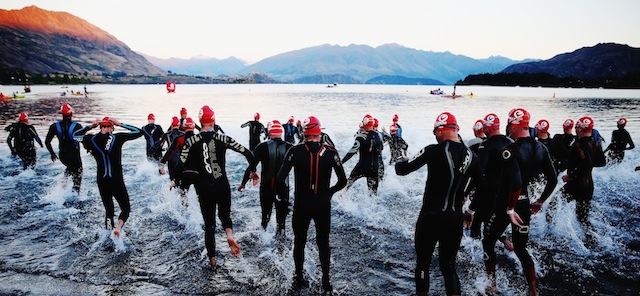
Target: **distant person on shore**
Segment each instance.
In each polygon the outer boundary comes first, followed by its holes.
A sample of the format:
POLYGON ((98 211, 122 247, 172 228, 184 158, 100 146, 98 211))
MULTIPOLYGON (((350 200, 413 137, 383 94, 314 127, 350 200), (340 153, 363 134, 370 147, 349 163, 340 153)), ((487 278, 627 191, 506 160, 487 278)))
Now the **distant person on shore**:
POLYGON ((293 144, 284 141, 282 138, 284 131, 280 121, 274 120, 268 123, 267 128, 270 139, 258 144, 256 148, 252 151, 254 155, 256 163, 246 170, 241 184, 238 188, 238 191, 243 191, 247 182, 251 179, 255 180, 260 178, 260 201, 262 212, 262 220, 261 225, 263 229, 266 229, 271 218, 272 210, 275 203, 276 213, 276 235, 281 236, 285 236, 285 222, 289 209, 289 183, 287 178, 284 186, 277 188, 275 183, 277 173, 283 163, 285 154, 293 144), (249 171, 251 168, 255 168, 258 162, 262 162, 261 175, 259 178, 256 172, 249 171))
POLYGON ((60 113, 62 116, 62 120, 56 122, 51 125, 45 139, 45 144, 50 154, 51 159, 54 163, 58 158, 66 168, 64 173, 65 177, 72 176, 73 186, 73 191, 79 194, 82 178, 83 170, 79 144, 73 137, 74 133, 82 128, 80 124, 72 120, 73 110, 69 104, 66 103, 61 106, 60 113), (51 144, 54 137, 57 137, 59 144, 59 156, 55 153, 51 144))
POLYGON ((610 159, 613 163, 620 163, 624 158, 625 154, 625 150, 631 150, 635 148, 634 143, 629 133, 625 128, 627 122, 627 118, 620 118, 617 122, 617 129, 612 132, 611 142, 605 150, 605 152, 609 152, 608 155, 610 159))
POLYGON ((439 115, 436 119, 433 132, 438 143, 424 147, 416 156, 407 161, 401 160, 394 165, 397 174, 403 176, 415 171, 427 164, 428 170, 425 191, 423 197, 423 204, 416 223, 415 236, 416 266, 414 273, 414 279, 416 287, 416 296, 428 295, 430 284, 430 267, 435 249, 438 244, 439 265, 444 279, 444 285, 447 295, 461 295, 460 281, 456 271, 456 258, 460 245, 463 233, 463 220, 462 207, 466 196, 472 188, 467 186, 471 178, 476 178, 470 183, 474 184, 482 177, 477 157, 473 152, 460 142, 458 134, 459 128, 455 116, 447 111, 439 115))
POLYGON ((288 187, 286 183, 290 170, 294 167, 295 186, 292 222, 294 234, 294 247, 293 252, 295 268, 294 279, 295 288, 302 288, 308 285, 308 281, 304 278, 303 269, 308 230, 312 219, 314 223, 316 232, 316 241, 322 274, 322 289, 326 295, 331 295, 332 291, 329 272, 331 259, 329 242, 331 222, 331 197, 346 185, 346 176, 337 150, 333 147, 323 144, 320 139, 321 129, 320 121, 315 116, 311 116, 303 122, 304 134, 306 138, 304 142, 290 148, 284 157, 284 161, 276 177, 276 184, 280 193, 288 187), (332 171, 337 175, 337 182, 334 186, 330 186, 332 171))
POLYGON ((104 207, 106 212, 105 219, 105 227, 109 230, 113 229, 114 236, 120 237, 122 228, 129 218, 130 210, 130 204, 129 195, 125 186, 122 168, 122 148, 124 143, 142 136, 142 132, 139 128, 125 124, 120 123, 117 119, 109 117, 105 117, 101 120, 94 121, 90 126, 84 127, 74 133, 74 137, 82 137, 82 142, 85 149, 92 154, 96 162, 97 183, 104 207), (114 224, 114 204, 112 198, 115 198, 121 210, 118 219, 117 224, 114 224), (114 125, 127 129, 129 133, 113 133, 114 129, 114 125), (100 125, 100 133, 85 135, 87 131, 100 125))
POLYGON ((10 149, 12 156, 18 156, 23 163, 23 170, 29 168, 34 169, 37 160, 36 149, 34 141, 38 143, 42 148, 44 146, 33 125, 28 124, 29 118, 25 112, 20 112, 17 123, 12 123, 4 129, 10 133, 7 139, 7 143, 10 149))
POLYGON ((148 116, 148 124, 142 127, 141 129, 143 133, 146 140, 146 154, 148 159, 158 161, 161 159, 162 155, 161 149, 156 149, 156 145, 161 141, 163 134, 163 128, 159 125, 155 124, 155 116, 152 112, 148 116))
POLYGON ((267 132, 263 124, 259 122, 260 117, 260 113, 254 113, 254 120, 246 122, 240 126, 242 128, 249 127, 249 149, 254 150, 261 141, 263 134, 266 139, 268 136, 267 132))
POLYGON ((231 189, 226 171, 226 150, 230 149, 243 155, 250 166, 255 162, 252 152, 227 135, 220 134, 214 131, 215 119, 215 113, 209 106, 205 105, 200 109, 199 118, 202 128, 201 132, 190 137, 186 141, 181 152, 180 159, 182 166, 197 172, 197 177, 193 179, 204 222, 204 228, 205 244, 210 265, 216 268, 216 246, 215 242, 216 220, 216 208, 233 256, 237 257, 240 253, 240 248, 233 236, 233 224, 231 218, 231 189))

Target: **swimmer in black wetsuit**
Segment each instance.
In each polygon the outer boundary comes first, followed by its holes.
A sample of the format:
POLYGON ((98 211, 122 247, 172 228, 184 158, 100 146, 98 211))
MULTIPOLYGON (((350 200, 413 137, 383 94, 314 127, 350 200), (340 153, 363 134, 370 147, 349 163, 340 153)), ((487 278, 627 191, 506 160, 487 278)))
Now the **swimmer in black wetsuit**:
POLYGON ((190 168, 193 172, 192 180, 197 193, 205 228, 205 244, 210 265, 216 267, 216 261, 215 257, 216 251, 215 240, 216 220, 215 216, 217 208, 222 227, 225 231, 232 254, 237 257, 240 253, 240 248, 233 237, 233 224, 230 216, 231 210, 231 189, 226 172, 226 150, 230 149, 243 155, 251 166, 254 162, 254 158, 251 152, 232 138, 214 131, 215 117, 214 111, 210 107, 205 105, 200 110, 199 117, 202 128, 201 133, 193 135, 185 141, 180 157, 180 161, 185 168, 190 168))
POLYGON ((390 157, 389 164, 393 165, 399 160, 403 159, 407 157, 407 153, 408 145, 404 139, 397 134, 398 127, 394 123, 390 127, 390 134, 386 134, 383 126, 383 142, 388 143, 390 152, 390 157))
POLYGON ((417 170, 426 164, 428 168, 428 175, 423 200, 423 204, 416 224, 415 237, 416 263, 414 278, 416 286, 416 295, 428 295, 430 281, 429 277, 432 258, 436 245, 439 244, 438 254, 440 268, 444 278, 447 295, 461 295, 460 283, 455 266, 456 255, 460 246, 463 230, 463 222, 462 207, 466 196, 474 185, 467 188, 467 184, 475 184, 481 177, 481 172, 477 158, 473 152, 460 142, 458 135, 459 128, 455 116, 445 111, 437 117, 434 126, 434 134, 438 143, 424 148, 415 156, 408 161, 402 160, 394 164, 397 175, 406 175, 417 170))
POLYGON ((274 120, 267 125, 268 134, 271 139, 261 143, 252 151, 256 162, 252 167, 257 166, 257 162, 262 162, 262 168, 260 177, 249 169, 246 170, 241 184, 238 188, 238 191, 242 191, 249 179, 260 178, 260 202, 262 210, 262 226, 265 230, 270 220, 274 203, 276 208, 276 220, 277 224, 276 235, 281 236, 285 236, 285 222, 289 209, 289 192, 288 179, 285 179, 285 185, 277 189, 275 183, 276 175, 282 164, 285 154, 292 145, 282 139, 283 133, 283 127, 279 121, 274 120), (280 189, 280 191, 275 190, 280 189))
POLYGON ((563 123, 563 134, 558 134, 554 135, 552 141, 554 144, 554 150, 549 152, 553 155, 551 155, 554 160, 554 165, 558 173, 562 172, 567 169, 567 164, 569 152, 573 144, 576 140, 576 137, 572 134, 572 130, 574 126, 574 121, 571 119, 566 119, 563 123))
POLYGON ((17 155, 23 161, 23 169, 31 168, 31 169, 35 168, 37 158, 36 153, 36 148, 34 142, 35 141, 43 148, 43 144, 34 127, 28 124, 28 117, 25 112, 21 112, 17 123, 13 123, 4 129, 9 132, 9 136, 7 138, 7 143, 13 156, 17 155))
POLYGON ((478 119, 474 124, 472 129, 475 137, 467 142, 466 144, 473 152, 477 154, 480 145, 487 137, 484 131, 484 120, 482 119, 478 119))
POLYGON ((555 169, 547 149, 543 144, 535 141, 530 135, 529 127, 530 113, 520 107, 510 112, 509 121, 509 133, 515 142, 505 147, 502 153, 503 164, 498 195, 489 219, 485 225, 483 243, 485 267, 491 283, 489 288, 491 293, 497 292, 495 272, 497 263, 495 250, 495 244, 510 223, 512 226, 512 231, 514 250, 522 266, 529 288, 529 295, 537 295, 536 278, 534 263, 526 248, 528 242, 530 217, 532 213, 537 213, 544 202, 551 194, 557 182, 555 169), (537 181, 541 173, 546 183, 541 196, 534 202, 530 203, 529 185, 537 181))
POLYGON ((125 124, 121 124, 116 118, 104 117, 101 121, 97 120, 93 122, 91 126, 84 127, 74 133, 74 137, 82 137, 83 146, 91 153, 96 161, 97 167, 97 182, 102 201, 106 211, 105 222, 106 229, 113 229, 116 236, 120 236, 120 232, 129 217, 130 211, 130 204, 129 195, 125 186, 122 169, 122 147, 125 142, 138 138, 142 136, 142 132, 139 128, 125 124), (118 215, 118 221, 114 228, 114 206, 112 198, 113 196, 116 200, 122 212, 118 215), (124 128, 131 132, 126 133, 113 133, 114 125, 124 128), (100 126, 100 132, 96 134, 86 135, 87 130, 100 126))
POLYGON ((562 176, 562 180, 566 183, 563 189, 569 200, 576 200, 576 217, 583 227, 587 240, 587 244, 594 244, 592 235, 593 227, 589 219, 589 214, 594 191, 594 184, 592 174, 594 165, 596 140, 592 137, 594 122, 592 118, 588 117, 582 117, 576 123, 575 127, 578 139, 571 149, 568 160, 567 174, 562 176))
POLYGON ((161 175, 165 174, 164 164, 168 163, 169 174, 171 182, 170 185, 170 190, 175 187, 179 187, 181 202, 183 206, 188 207, 188 200, 186 193, 190 185, 192 184, 188 178, 182 178, 184 168, 181 164, 180 159, 181 152, 185 141, 194 134, 195 124, 193 120, 189 117, 187 117, 182 127, 184 131, 179 134, 173 141, 160 161, 159 171, 161 175))
POLYGON ((161 141, 163 134, 163 128, 159 125, 155 124, 155 116, 151 112, 148 116, 148 124, 142 127, 141 129, 143 133, 146 140, 146 154, 148 159, 158 161, 161 159, 162 155, 161 149, 156 149, 156 144, 161 141))
MULTIPOLYGON (((483 118, 483 129, 488 138, 479 145, 477 154, 483 175, 484 189, 476 191, 468 210, 473 214, 473 222, 470 228, 470 235, 474 238, 480 239, 482 226, 489 217, 489 214, 495 202, 500 184, 500 178, 502 170, 502 152, 505 147, 514 141, 504 135, 500 134, 500 119, 496 114, 490 113, 483 118)), ((509 248, 511 243, 503 240, 509 248)))
POLYGON ((285 181, 288 177, 290 170, 294 168, 295 179, 294 202, 292 221, 294 234, 294 252, 295 272, 294 281, 297 287, 305 286, 306 282, 303 275, 304 251, 307 239, 307 233, 312 219, 316 228, 316 240, 322 272, 322 287, 325 293, 331 293, 332 289, 329 276, 330 258, 329 240, 331 217, 331 197, 346 185, 346 176, 336 149, 320 142, 321 127, 320 122, 316 117, 312 116, 304 120, 303 127, 306 140, 302 143, 290 148, 285 156, 284 162, 277 175, 276 182, 278 188, 287 188, 285 181), (330 186, 332 169, 336 174, 338 180, 334 186, 330 186))
POLYGON ((378 132, 373 129, 374 124, 374 120, 372 116, 368 114, 363 119, 361 129, 356 135, 354 143, 352 147, 341 161, 345 163, 357 153, 359 154, 359 158, 358 162, 351 172, 346 186, 347 190, 352 186, 355 181, 362 177, 366 177, 370 194, 376 195, 379 181, 379 164, 380 166, 379 156, 382 149, 382 142, 378 132))
POLYGON ((261 136, 264 135, 266 139, 268 136, 267 132, 263 124, 259 122, 260 117, 260 113, 255 113, 253 121, 248 121, 240 126, 242 128, 249 127, 249 149, 254 150, 261 141, 261 136))
POLYGON ((80 154, 79 142, 75 141, 73 134, 78 130, 82 128, 80 124, 72 120, 73 110, 71 106, 65 103, 61 107, 60 112, 64 118, 60 121, 57 121, 51 125, 45 139, 45 144, 51 156, 51 160, 55 162, 58 158, 66 168, 64 173, 66 177, 71 176, 73 183, 73 189, 77 194, 80 190, 83 169, 82 166, 82 162, 80 154), (59 157, 54 151, 51 142, 54 137, 58 137, 59 147, 59 157))
POLYGON ((284 140, 292 144, 295 144, 295 138, 298 133, 298 129, 297 128, 295 124, 294 126, 294 116, 291 116, 288 121, 287 123, 283 124, 284 134, 284 140))
POLYGON ((620 118, 617 122, 617 130, 612 131, 611 141, 607 148, 606 147, 605 152, 609 151, 609 156, 613 164, 621 162, 624 158, 625 150, 630 150, 635 148, 634 143, 629 133, 625 128, 627 122, 627 118, 620 118))

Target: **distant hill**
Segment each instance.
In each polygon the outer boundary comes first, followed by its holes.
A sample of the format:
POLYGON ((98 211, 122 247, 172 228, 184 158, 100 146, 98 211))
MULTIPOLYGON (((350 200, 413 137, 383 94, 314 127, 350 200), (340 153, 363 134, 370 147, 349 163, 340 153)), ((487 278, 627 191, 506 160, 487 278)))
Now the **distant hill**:
POLYGON ((633 73, 640 73, 640 48, 634 48, 626 45, 611 43, 601 43, 591 47, 584 47, 569 53, 559 54, 548 60, 514 64, 501 71, 501 73, 531 73, 529 74, 542 73, 549 74, 561 78, 571 77, 585 79, 593 79, 609 77, 621 77, 633 73))
POLYGON ((394 44, 383 45, 375 48, 365 45, 357 45, 341 46, 325 44, 318 46, 287 52, 265 59, 242 70, 239 74, 246 74, 252 72, 260 72, 271 76, 276 80, 288 82, 297 81, 305 77, 323 77, 329 75, 340 75, 350 77, 359 83, 363 83, 377 76, 402 76, 408 78, 431 79, 447 84, 452 84, 470 74, 487 72, 496 73, 517 62, 506 58, 496 57, 480 60, 460 55, 455 55, 448 52, 440 53, 413 49, 394 44))
POLYGON ((222 60, 208 57, 194 57, 190 59, 183 59, 177 58, 163 59, 139 53, 150 62, 155 65, 166 71, 170 71, 175 74, 198 75, 233 75, 240 72, 247 67, 247 63, 235 57, 230 57, 222 60))
POLYGON ((103 30, 77 17, 65 12, 56 12, 44 10, 33 5, 19 10, 0 10, 0 64, 0 68, 12 70, 16 69, 29 73, 45 74, 54 73, 68 73, 80 75, 114 75, 118 76, 139 75, 157 76, 166 75, 165 71, 147 61, 144 57, 135 53, 125 44, 103 30))

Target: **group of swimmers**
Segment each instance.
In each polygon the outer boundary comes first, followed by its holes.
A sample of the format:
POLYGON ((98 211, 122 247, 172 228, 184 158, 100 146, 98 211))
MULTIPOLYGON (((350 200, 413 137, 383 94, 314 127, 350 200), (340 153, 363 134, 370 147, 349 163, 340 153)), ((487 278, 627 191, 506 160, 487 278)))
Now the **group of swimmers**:
MULTIPOLYGON (((79 192, 82 174, 79 142, 95 157, 97 182, 105 210, 105 226, 119 236, 129 216, 130 204, 122 173, 121 154, 125 142, 145 135, 148 159, 159 162, 159 174, 164 174, 167 163, 172 187, 179 187, 183 205, 188 206, 185 193, 192 184, 195 188, 205 226, 205 245, 211 266, 216 266, 215 248, 216 209, 233 255, 238 257, 240 248, 233 236, 231 213, 231 187, 225 170, 227 149, 240 153, 247 159, 247 168, 237 191, 243 191, 249 179, 260 185, 261 225, 266 230, 275 204, 276 212, 276 235, 285 236, 285 219, 290 211, 288 175, 293 167, 295 180, 292 223, 294 236, 295 286, 300 288, 309 284, 303 273, 304 252, 310 220, 314 220, 322 274, 322 290, 329 295, 332 290, 329 275, 330 251, 329 245, 331 197, 364 176, 371 195, 375 195, 385 167, 382 158, 383 142, 390 146, 390 163, 398 175, 406 175, 427 164, 428 172, 422 208, 416 225, 415 247, 417 264, 414 277, 417 295, 426 295, 429 289, 429 269, 435 246, 439 243, 438 255, 447 294, 458 295, 462 292, 454 263, 464 227, 470 228, 471 237, 482 239, 486 272, 491 281, 490 292, 497 292, 495 277, 496 262, 495 243, 500 240, 517 255, 522 264, 530 295, 537 295, 535 267, 526 247, 531 214, 537 213, 555 188, 558 174, 562 174, 564 196, 577 202, 576 213, 586 232, 591 230, 588 218, 593 191, 592 168, 602 165, 604 152, 609 152, 609 161, 622 161, 625 150, 634 149, 634 144, 625 128, 627 120, 622 117, 608 147, 602 150, 601 136, 597 135, 592 118, 568 119, 563 123, 564 133, 549 137, 549 122, 543 119, 530 128, 531 114, 523 108, 512 109, 508 115, 506 134, 500 134, 500 117, 492 113, 478 120, 473 127, 476 138, 465 143, 460 139, 458 122, 453 114, 445 112, 436 117, 433 132, 438 144, 429 145, 409 159, 397 115, 393 116, 389 132, 378 130, 379 120, 368 114, 363 117, 351 148, 342 159, 329 135, 323 132, 318 118, 311 116, 295 124, 293 115, 284 125, 277 120, 269 121, 266 127, 259 122, 260 113, 240 127, 249 127, 249 149, 231 138, 216 124, 214 111, 207 105, 199 110, 199 127, 183 107, 179 117, 173 117, 168 131, 156 124, 154 114, 148 114, 148 124, 139 128, 122 123, 109 116, 84 127, 72 120, 73 110, 68 103, 59 108, 63 119, 51 124, 45 140, 52 161, 60 160, 66 166, 65 175, 73 177, 73 191, 79 192), (342 165, 357 153, 360 159, 347 179, 342 165), (545 182, 544 191, 536 198, 527 185, 536 182, 545 182), (59 154, 54 152, 50 142, 56 136, 59 142, 59 154), (118 202, 121 211, 116 221, 112 197, 118 202), (513 244, 503 233, 511 223, 513 244), (114 125, 127 129, 125 133, 114 133, 114 125), (338 177, 335 185, 330 185, 332 172, 338 177), (99 133, 87 134, 88 130, 100 126, 99 133), (256 171, 260 162, 261 172, 256 171)), ((23 111, 16 122, 7 127, 10 151, 21 158, 25 169, 35 165, 35 143, 43 144, 23 111)))

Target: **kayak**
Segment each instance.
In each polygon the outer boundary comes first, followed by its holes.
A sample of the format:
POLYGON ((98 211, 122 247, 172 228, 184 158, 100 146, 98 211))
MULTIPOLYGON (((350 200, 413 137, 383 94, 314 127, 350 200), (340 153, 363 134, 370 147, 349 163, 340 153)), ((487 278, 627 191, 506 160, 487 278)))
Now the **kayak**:
POLYGON ((463 95, 453 94, 449 95, 443 95, 440 97, 447 98, 455 99, 458 98, 463 97, 463 95))

